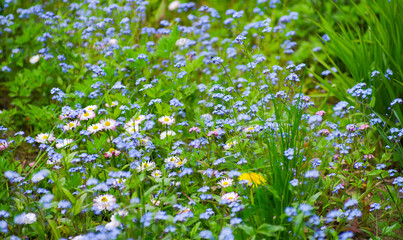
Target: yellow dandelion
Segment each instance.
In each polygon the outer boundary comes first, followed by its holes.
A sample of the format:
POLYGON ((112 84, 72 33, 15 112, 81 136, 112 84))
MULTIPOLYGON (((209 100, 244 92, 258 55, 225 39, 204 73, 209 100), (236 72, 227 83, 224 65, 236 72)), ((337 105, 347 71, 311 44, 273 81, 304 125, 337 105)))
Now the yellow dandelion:
POLYGON ((260 185, 262 185, 266 183, 266 179, 265 179, 262 174, 256 173, 250 172, 252 173, 242 173, 239 177, 239 181, 244 181, 244 180, 248 182, 248 186, 256 187, 260 185))

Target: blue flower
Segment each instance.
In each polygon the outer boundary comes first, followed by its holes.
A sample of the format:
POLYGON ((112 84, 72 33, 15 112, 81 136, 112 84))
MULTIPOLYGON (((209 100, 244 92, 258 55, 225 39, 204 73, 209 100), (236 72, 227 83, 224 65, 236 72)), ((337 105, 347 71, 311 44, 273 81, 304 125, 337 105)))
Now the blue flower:
POLYGON ((220 240, 231 240, 235 239, 234 235, 232 233, 232 229, 227 227, 224 227, 221 231, 221 232, 218 238, 220 240))
POLYGON ((213 240, 214 238, 212 232, 208 230, 202 230, 199 234, 199 235, 202 239, 206 239, 213 240))

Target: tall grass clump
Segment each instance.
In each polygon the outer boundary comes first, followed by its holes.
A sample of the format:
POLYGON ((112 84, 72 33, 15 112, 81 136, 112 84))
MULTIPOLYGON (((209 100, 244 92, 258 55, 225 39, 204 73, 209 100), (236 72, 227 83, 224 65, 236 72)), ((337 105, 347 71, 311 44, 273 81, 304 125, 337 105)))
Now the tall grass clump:
POLYGON ((364 114, 375 113, 386 125, 377 128, 381 135, 389 144, 396 145, 396 158, 403 167, 403 151, 401 143, 397 142, 392 143, 389 139, 385 138, 391 128, 401 128, 403 124, 403 113, 401 108, 393 106, 395 101, 401 98, 403 94, 403 17, 403 1, 399 0, 383 1, 366 0, 359 3, 352 3, 363 22, 362 24, 354 24, 347 21, 340 22, 337 26, 332 26, 328 20, 322 16, 317 24, 328 36, 329 40, 325 42, 325 53, 328 61, 317 59, 335 75, 331 85, 321 77, 316 75, 323 85, 333 92, 338 98, 352 103, 357 101, 346 94, 347 90, 360 83, 364 83, 375 91, 371 101, 364 114))

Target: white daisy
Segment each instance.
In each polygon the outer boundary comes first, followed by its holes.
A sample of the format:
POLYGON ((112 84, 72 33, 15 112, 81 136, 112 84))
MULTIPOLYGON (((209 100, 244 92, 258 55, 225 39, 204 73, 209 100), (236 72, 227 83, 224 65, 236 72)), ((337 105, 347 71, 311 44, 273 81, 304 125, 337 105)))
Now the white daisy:
POLYGON ((125 127, 126 132, 130 135, 134 134, 136 131, 134 127, 125 127))
POLYGON ((98 123, 94 124, 93 124, 88 127, 87 130, 88 131, 93 134, 94 133, 95 133, 102 130, 103 128, 102 124, 98 123))
POLYGON ((256 126, 250 126, 243 129, 244 134, 245 133, 251 133, 255 132, 255 130, 256 126))
POLYGON ((97 105, 90 105, 86 107, 85 106, 84 110, 89 111, 94 111, 99 108, 98 107, 97 105))
POLYGON ((36 136, 35 141, 39 143, 50 143, 54 141, 55 139, 54 135, 52 134, 54 133, 41 133, 36 136))
POLYGON ((59 149, 63 147, 72 143, 73 142, 75 141, 72 139, 63 139, 63 140, 57 143, 56 144, 56 148, 59 149))
POLYGON ((237 142, 236 140, 232 142, 230 142, 224 145, 224 150, 227 150, 231 148, 238 143, 237 142))
POLYGON ((177 40, 175 44, 177 46, 182 47, 180 46, 185 46, 190 40, 186 38, 181 38, 177 40))
POLYGON ((95 112, 90 110, 86 111, 85 113, 81 114, 79 119, 82 120, 86 120, 93 119, 95 116, 95 112))
POLYGON ((174 136, 177 134, 173 131, 170 130, 166 131, 165 131, 160 134, 160 139, 162 140, 166 138, 168 136, 174 136))
POLYGON ((147 137, 140 139, 140 146, 146 146, 150 141, 151 143, 151 138, 150 137, 147 137))
POLYGON ((105 106, 108 107, 113 107, 118 105, 118 101, 113 101, 111 104, 111 106, 108 105, 110 104, 106 103, 105 106))
POLYGON ((179 158, 179 161, 175 162, 175 167, 179 168, 180 167, 184 165, 187 161, 186 157, 185 159, 181 160, 179 158))
POLYGON ((171 125, 175 123, 175 119, 169 116, 164 116, 162 117, 161 117, 157 120, 162 124, 167 125, 171 125))
POLYGON ((31 57, 29 61, 32 65, 33 64, 37 63, 40 59, 40 55, 35 55, 31 57))
POLYGON ((169 163, 176 164, 179 160, 180 162, 180 158, 176 156, 172 156, 170 157, 164 159, 166 160, 163 160, 167 163, 169 163))
POLYGON ((222 200, 226 200, 230 202, 235 202, 239 197, 239 195, 238 194, 234 192, 229 192, 231 193, 227 193, 222 196, 222 200))
POLYGON ((100 123, 102 126, 104 130, 115 130, 116 128, 116 120, 112 119, 104 119, 106 120, 101 120, 100 123))
POLYGON ((152 177, 156 178, 160 178, 162 176, 162 172, 159 170, 154 170, 151 174, 152 177))
POLYGON ((109 158, 113 156, 119 156, 120 152, 121 153, 120 151, 113 148, 110 148, 105 154, 104 152, 104 156, 107 158, 109 158))
POLYGON ((81 125, 80 122, 81 121, 75 120, 77 121, 72 121, 67 124, 63 126, 63 130, 66 131, 71 130, 76 128, 76 127, 81 125))
POLYGON ((229 187, 233 185, 233 180, 229 178, 225 178, 218 182, 218 186, 219 185, 223 188, 229 187))
POLYGON ((172 2, 168 5, 168 10, 173 11, 177 9, 181 3, 180 1, 176 0, 172 2))
POLYGON ((154 169, 155 167, 155 163, 150 161, 146 161, 146 162, 139 163, 141 164, 137 167, 137 171, 140 172, 146 170, 146 171, 150 171, 154 169))
POLYGON ((93 200, 94 202, 94 207, 99 210, 101 211, 106 209, 107 210, 111 211, 116 202, 116 198, 112 195, 108 194, 104 194, 106 195, 101 195, 97 197, 93 200))

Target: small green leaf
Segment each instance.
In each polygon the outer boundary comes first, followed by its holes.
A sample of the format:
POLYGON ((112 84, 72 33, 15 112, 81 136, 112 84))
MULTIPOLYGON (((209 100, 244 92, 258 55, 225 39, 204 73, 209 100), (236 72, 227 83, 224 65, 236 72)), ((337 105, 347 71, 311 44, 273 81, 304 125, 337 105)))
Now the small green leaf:
POLYGON ((254 228, 246 225, 239 225, 238 228, 242 229, 246 234, 250 236, 255 235, 255 231, 254 228))
POLYGON ((286 229, 282 226, 276 225, 264 224, 262 224, 258 229, 257 233, 262 234, 270 237, 275 236, 275 233, 280 231, 284 231, 286 229))

